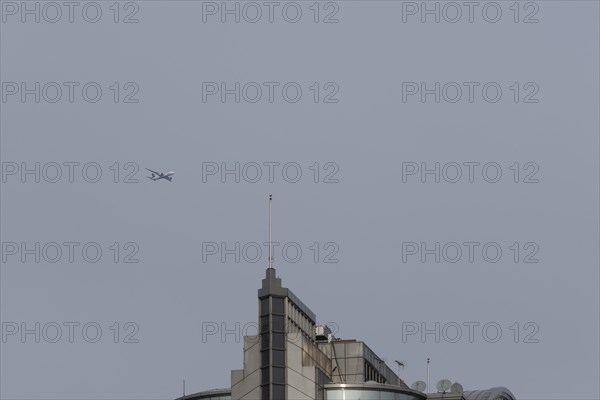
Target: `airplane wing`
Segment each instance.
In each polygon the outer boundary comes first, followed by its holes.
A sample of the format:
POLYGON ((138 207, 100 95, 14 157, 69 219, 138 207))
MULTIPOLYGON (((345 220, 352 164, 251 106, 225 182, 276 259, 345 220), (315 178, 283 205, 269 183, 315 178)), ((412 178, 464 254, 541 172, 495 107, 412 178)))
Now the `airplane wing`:
POLYGON ((161 175, 160 173, 147 168, 146 168, 147 170, 156 175, 161 175))

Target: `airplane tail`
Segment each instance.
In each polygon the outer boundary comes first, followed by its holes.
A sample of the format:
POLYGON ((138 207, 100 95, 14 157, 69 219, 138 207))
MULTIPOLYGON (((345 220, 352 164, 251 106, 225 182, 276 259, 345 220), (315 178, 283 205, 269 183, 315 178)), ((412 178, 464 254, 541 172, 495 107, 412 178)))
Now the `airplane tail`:
POLYGON ((155 181, 154 176, 150 176, 146 177, 148 178, 154 181, 154 179, 155 181))

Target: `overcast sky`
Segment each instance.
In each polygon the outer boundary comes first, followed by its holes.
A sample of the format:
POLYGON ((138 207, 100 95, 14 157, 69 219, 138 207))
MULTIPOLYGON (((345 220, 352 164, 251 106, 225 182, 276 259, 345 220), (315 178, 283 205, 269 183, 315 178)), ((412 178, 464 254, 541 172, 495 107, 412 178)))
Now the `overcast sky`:
POLYGON ((6 399, 168 399, 180 396, 184 378, 188 393, 230 385, 230 370, 243 368, 241 335, 256 333, 257 292, 267 264, 268 194, 273 193, 273 235, 277 273, 322 322, 334 325, 337 337, 363 340, 396 371, 393 359, 405 361, 400 376, 408 383, 426 379, 426 358, 431 357, 431 385, 445 377, 469 390, 506 386, 520 399, 598 399, 599 363, 599 7, 597 1, 426 3, 440 15, 423 13, 422 2, 370 1, 247 3, 216 3, 195 1, 79 2, 1 2, 1 133, 1 398, 6 399), (173 181, 151 181, 145 168, 175 173, 173 181))

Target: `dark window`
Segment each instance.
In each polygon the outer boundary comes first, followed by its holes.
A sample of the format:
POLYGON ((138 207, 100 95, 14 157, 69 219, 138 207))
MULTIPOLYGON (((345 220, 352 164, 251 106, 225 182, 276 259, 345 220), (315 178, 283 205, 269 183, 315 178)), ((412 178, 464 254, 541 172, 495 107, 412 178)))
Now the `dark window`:
POLYGON ((320 368, 316 368, 316 383, 319 385, 324 385, 328 383, 329 383, 330 379, 328 377, 320 368))
POLYGON ((323 400, 325 399, 324 388, 323 384, 324 385, 328 383, 330 381, 326 374, 319 368, 315 368, 316 370, 316 400, 323 400))
POLYGON ((280 384, 285 384, 285 368, 281 367, 273 367, 272 374, 273 372, 273 378, 272 382, 275 384, 279 383, 280 384))
POLYGON ((285 339, 285 335, 284 333, 274 332, 273 335, 273 348, 281 349, 285 349, 285 343, 284 345, 285 339))
POLYGON ((284 299, 282 298, 278 298, 274 297, 273 299, 272 297, 272 308, 273 308, 272 312, 273 314, 277 314, 284 315, 284 299))
POLYGON ((325 398, 324 390, 323 386, 316 385, 316 400, 324 400, 325 398))
POLYGON ((269 330, 269 315, 260 317, 261 323, 261 333, 268 332, 269 330))
POLYGON ((272 385, 273 395, 273 399, 276 400, 285 400, 285 386, 283 385, 274 385, 276 384, 272 385))
POLYGON ((283 316, 277 315, 272 315, 272 329, 273 331, 277 331, 284 332, 285 330, 285 321, 283 316))
POLYGON ((261 350, 264 350, 269 348, 269 339, 270 335, 267 333, 263 333, 261 336, 261 350))
POLYGON ((260 300, 260 315, 267 315, 269 312, 269 298, 265 298, 260 300))
POLYGON ((270 387, 269 385, 262 385, 261 388, 261 400, 270 400, 270 395, 269 391, 270 387))
POLYGON ((285 367, 285 351, 281 350, 272 350, 272 365, 277 366, 285 367))
POLYGON ((261 366, 263 366, 264 367, 269 365, 270 364, 269 357, 269 350, 263 350, 265 351, 261 351, 261 366))
POLYGON ((270 380, 269 371, 269 367, 266 367, 261 369, 261 384, 264 385, 268 385, 270 380))

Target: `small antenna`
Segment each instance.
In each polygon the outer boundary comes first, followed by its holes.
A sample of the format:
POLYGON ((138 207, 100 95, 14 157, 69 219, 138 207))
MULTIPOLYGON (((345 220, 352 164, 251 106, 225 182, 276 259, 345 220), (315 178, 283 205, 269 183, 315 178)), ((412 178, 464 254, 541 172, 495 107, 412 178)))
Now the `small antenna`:
POLYGON ((398 375, 400 375, 402 370, 405 368, 405 365, 404 361, 394 360, 397 365, 398 369, 398 375))
POLYGON ((428 356, 427 361, 427 377, 426 388, 429 389, 430 377, 430 359, 428 356))
POLYGON ((272 223, 271 210, 272 198, 272 194, 270 194, 269 197, 269 268, 273 268, 273 263, 272 244, 272 223))
POLYGON ((184 393, 186 392, 185 389, 185 378, 183 381, 183 396, 185 397, 186 394, 184 393))

